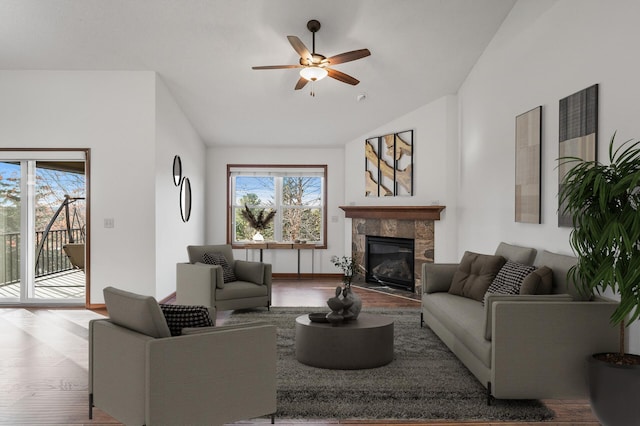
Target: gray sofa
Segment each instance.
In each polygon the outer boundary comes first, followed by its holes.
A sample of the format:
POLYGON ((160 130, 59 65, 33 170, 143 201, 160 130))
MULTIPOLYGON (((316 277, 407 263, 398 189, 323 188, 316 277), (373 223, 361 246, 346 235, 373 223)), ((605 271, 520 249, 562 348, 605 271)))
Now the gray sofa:
POLYGON ((543 399, 584 398, 588 396, 586 369, 587 356, 592 353, 618 350, 618 328, 611 325, 610 318, 618 303, 600 296, 586 301, 567 280, 567 271, 576 261, 575 257, 543 251, 536 257, 536 249, 501 243, 494 254, 510 261, 525 265, 547 266, 552 272, 551 294, 520 294, 508 295, 484 293, 483 301, 451 293, 452 283, 460 264, 424 264, 422 273, 423 289, 421 320, 436 334, 487 389, 488 398, 509 399, 543 399))

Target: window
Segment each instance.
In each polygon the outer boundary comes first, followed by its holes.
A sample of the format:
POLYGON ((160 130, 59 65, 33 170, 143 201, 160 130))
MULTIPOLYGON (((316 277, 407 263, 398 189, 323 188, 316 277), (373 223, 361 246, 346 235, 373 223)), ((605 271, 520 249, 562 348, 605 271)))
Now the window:
POLYGON ((326 165, 300 166, 279 165, 275 166, 259 165, 228 165, 228 241, 232 244, 240 244, 253 241, 256 233, 259 231, 265 241, 290 242, 301 240, 326 248, 326 165), (275 211, 273 219, 263 230, 256 230, 242 213, 246 209, 250 210, 253 217, 266 216, 271 212, 275 211))

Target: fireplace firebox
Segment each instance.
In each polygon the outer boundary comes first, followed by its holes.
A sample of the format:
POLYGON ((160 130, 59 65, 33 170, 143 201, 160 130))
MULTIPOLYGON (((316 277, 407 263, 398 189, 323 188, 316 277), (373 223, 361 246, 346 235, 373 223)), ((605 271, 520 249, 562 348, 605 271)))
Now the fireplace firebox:
POLYGON ((366 235, 365 250, 366 269, 365 278, 368 283, 378 283, 382 285, 399 288, 413 292, 415 290, 414 269, 414 240, 405 238, 385 237, 366 235))

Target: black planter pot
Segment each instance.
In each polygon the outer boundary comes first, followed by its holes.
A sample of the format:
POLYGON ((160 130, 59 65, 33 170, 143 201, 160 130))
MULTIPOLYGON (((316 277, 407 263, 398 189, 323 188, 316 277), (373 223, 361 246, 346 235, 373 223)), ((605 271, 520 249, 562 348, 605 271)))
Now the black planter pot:
POLYGON ((598 420, 605 426, 623 426, 640 425, 640 365, 618 365, 596 359, 597 354, 588 357, 588 371, 591 407, 598 420))

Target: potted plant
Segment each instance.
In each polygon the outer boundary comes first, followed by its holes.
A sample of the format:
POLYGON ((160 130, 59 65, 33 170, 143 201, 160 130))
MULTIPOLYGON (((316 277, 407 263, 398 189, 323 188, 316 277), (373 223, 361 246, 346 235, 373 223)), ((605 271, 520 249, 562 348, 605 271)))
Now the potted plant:
POLYGON ((637 424, 640 420, 640 356, 625 353, 625 327, 639 319, 640 313, 640 141, 629 140, 614 150, 615 132, 609 143, 609 164, 572 157, 559 158, 562 165, 571 166, 564 177, 559 194, 561 210, 571 215, 574 227, 570 237, 570 244, 578 259, 577 263, 569 272, 569 276, 584 295, 602 294, 608 289, 619 296, 620 302, 611 319, 612 323, 620 326, 620 344, 618 353, 593 354, 588 360, 591 407, 598 418, 604 425, 626 425, 637 424))
POLYGON ((265 209, 258 209, 257 214, 256 214, 245 204, 244 208, 241 212, 243 218, 246 219, 249 224, 252 228, 256 230, 256 234, 252 237, 254 241, 264 241, 264 236, 260 233, 265 230, 273 219, 276 214, 276 210, 272 210, 265 214, 265 209))
MULTIPOLYGON (((330 259, 334 266, 342 270, 343 274, 342 281, 345 287, 341 290, 343 298, 350 301, 348 310, 350 319, 357 319, 362 307, 362 301, 360 297, 352 291, 351 286, 352 281, 357 268, 357 264, 354 258, 347 256, 338 257, 334 255, 330 259)), ((339 287, 336 290, 336 296, 338 296, 338 291, 339 287)))
POLYGON ((342 270, 343 274, 342 281, 346 288, 350 288, 351 283, 356 269, 356 264, 355 260, 351 257, 345 256, 339 257, 334 255, 330 259, 334 266, 342 270))

